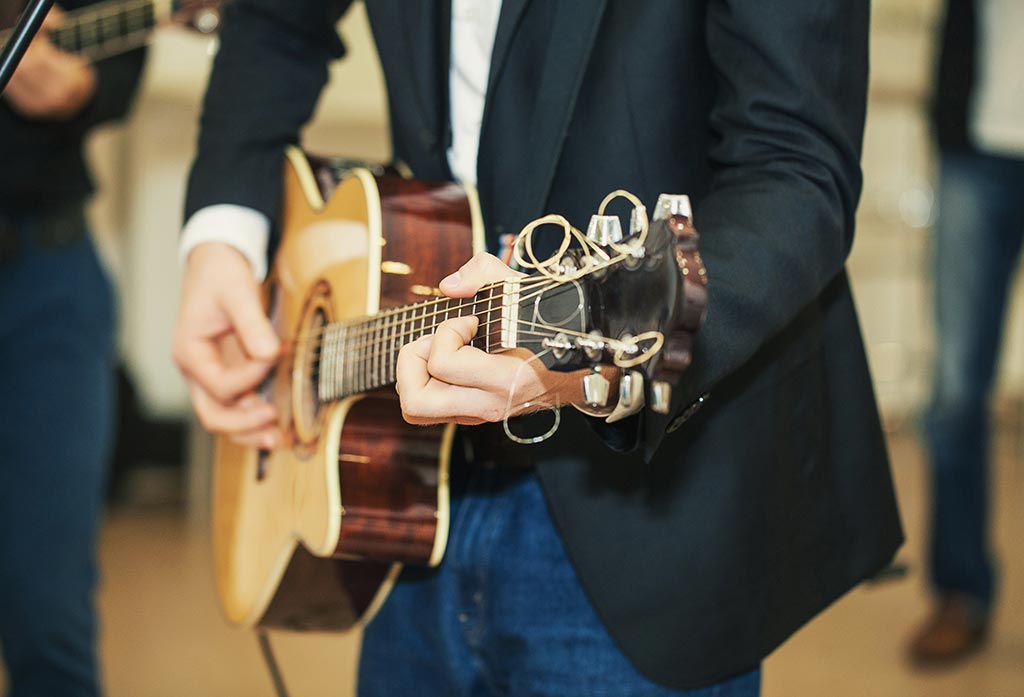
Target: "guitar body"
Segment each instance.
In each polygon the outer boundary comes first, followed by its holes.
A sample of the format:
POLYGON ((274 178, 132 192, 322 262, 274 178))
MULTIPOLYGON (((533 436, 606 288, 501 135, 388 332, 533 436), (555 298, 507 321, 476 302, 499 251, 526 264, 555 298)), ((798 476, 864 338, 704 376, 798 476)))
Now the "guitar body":
POLYGON ((391 387, 321 404, 315 385, 321 360, 318 336, 325 324, 377 313, 384 309, 419 302, 439 293, 434 286, 483 247, 482 227, 475 198, 454 184, 431 184, 353 169, 339 181, 332 167, 292 149, 285 165, 280 244, 264 290, 267 310, 287 351, 262 388, 265 396, 277 406, 289 446, 269 453, 219 439, 214 463, 214 554, 218 591, 228 619, 237 625, 325 631, 345 630, 368 621, 385 598, 402 564, 437 565, 443 554, 448 524, 448 459, 455 426, 413 427, 405 423, 391 387))

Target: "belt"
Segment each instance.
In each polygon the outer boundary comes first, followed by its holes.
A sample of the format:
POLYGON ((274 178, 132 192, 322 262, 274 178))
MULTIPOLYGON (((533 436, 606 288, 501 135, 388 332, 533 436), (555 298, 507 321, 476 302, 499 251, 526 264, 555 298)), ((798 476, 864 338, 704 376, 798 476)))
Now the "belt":
POLYGON ((11 261, 19 254, 25 243, 30 242, 40 249, 51 250, 67 247, 78 241, 85 234, 86 224, 84 213, 80 204, 62 206, 51 212, 12 215, 0 212, 0 263, 11 261))

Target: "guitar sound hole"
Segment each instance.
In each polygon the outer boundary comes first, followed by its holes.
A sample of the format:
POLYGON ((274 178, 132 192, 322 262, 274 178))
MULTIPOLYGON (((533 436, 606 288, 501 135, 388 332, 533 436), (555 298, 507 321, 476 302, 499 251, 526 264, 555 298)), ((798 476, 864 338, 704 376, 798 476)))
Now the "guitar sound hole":
POLYGON ((310 329, 311 338, 309 347, 310 359, 309 363, 310 369, 305 388, 309 397, 304 401, 308 409, 306 416, 310 423, 315 422, 319 415, 321 403, 319 394, 320 368, 323 342, 322 341, 322 334, 327 323, 325 313, 320 308, 313 313, 310 329))
POLYGON ((292 409, 294 430, 298 443, 311 445, 318 440, 321 429, 321 413, 320 384, 323 338, 324 332, 331 320, 329 312, 328 291, 326 284, 320 284, 307 301, 302 320, 297 332, 292 375, 292 409))

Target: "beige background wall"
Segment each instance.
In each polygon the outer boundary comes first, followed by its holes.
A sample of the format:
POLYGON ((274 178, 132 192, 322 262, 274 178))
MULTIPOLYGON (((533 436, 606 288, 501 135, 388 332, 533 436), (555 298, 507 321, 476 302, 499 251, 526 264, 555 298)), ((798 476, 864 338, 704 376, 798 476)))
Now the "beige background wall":
MULTIPOLYGON (((850 265, 879 396, 886 413, 895 421, 914 413, 925 398, 932 347, 928 271, 932 186, 932 154, 922 108, 929 76, 936 0, 875 0, 873 22, 873 73, 864 159, 865 185, 858 234, 850 265)), ((168 357, 178 286, 176 246, 185 177, 194 146, 198 107, 214 47, 211 40, 170 29, 160 34, 153 48, 143 90, 133 117, 125 127, 98 134, 92 147, 104 192, 95 204, 95 223, 122 288, 122 346, 149 408, 159 414, 178 413, 187 408, 184 388, 168 357)), ((361 4, 341 23, 351 56, 333 67, 331 83, 306 138, 307 147, 324 152, 382 158, 388 154, 383 83, 361 4)), ((1024 385, 1024 329, 1018 288, 1004 359, 1002 393, 1016 396, 1024 385)))

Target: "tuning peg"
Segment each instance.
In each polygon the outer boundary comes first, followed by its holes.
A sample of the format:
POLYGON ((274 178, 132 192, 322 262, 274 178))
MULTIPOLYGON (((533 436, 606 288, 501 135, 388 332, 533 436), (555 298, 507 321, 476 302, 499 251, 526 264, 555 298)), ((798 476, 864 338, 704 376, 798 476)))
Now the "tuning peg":
POLYGON ((647 212, 646 207, 642 205, 637 205, 632 211, 630 217, 630 236, 639 234, 644 225, 647 221, 647 212))
POLYGON ((679 194, 661 194, 658 199, 654 213, 654 220, 659 220, 668 218, 674 216, 682 216, 692 220, 692 208, 690 200, 687 195, 679 194))
POLYGON ((584 398, 587 404, 592 407, 603 407, 607 404, 609 392, 609 381, 600 372, 600 367, 594 367, 593 372, 583 377, 583 382, 584 398))
POLYGON ((642 399, 643 393, 643 374, 638 371, 626 371, 620 379, 619 388, 619 406, 624 409, 631 409, 642 399))
POLYGON ((652 401, 651 408, 654 412, 662 414, 668 414, 670 410, 671 396, 671 384, 664 381, 654 381, 652 384, 652 401))
POLYGON ((586 233, 586 237, 600 246, 608 246, 612 243, 620 242, 623 238, 623 234, 620 220, 617 216, 601 215, 593 215, 590 220, 586 233))

